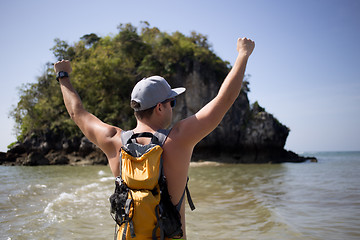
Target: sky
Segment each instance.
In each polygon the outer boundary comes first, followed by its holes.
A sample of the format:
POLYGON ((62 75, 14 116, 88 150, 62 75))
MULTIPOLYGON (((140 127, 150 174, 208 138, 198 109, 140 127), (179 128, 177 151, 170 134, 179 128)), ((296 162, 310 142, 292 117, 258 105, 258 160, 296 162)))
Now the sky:
POLYGON ((7 146, 16 140, 14 128, 15 122, 9 116, 11 109, 19 100, 18 88, 28 83, 35 83, 38 76, 42 75, 46 63, 56 61, 50 49, 54 46, 54 39, 59 38, 71 44, 77 42, 85 34, 94 33, 101 37, 118 34, 117 25, 129 23, 141 27, 141 21, 148 21, 151 27, 156 27, 165 32, 171 33, 178 31, 188 36, 193 31, 206 35, 215 53, 221 58, 233 64, 237 55, 236 44, 237 37, 248 37, 255 41, 256 47, 248 63, 246 73, 251 75, 249 99, 251 103, 256 101, 291 130, 285 146, 286 149, 299 153, 313 151, 360 151, 360 145, 360 7, 360 1, 356 0, 271 0, 209 0, 205 1, 187 0, 178 1, 152 0, 117 1, 69 0, 58 1, 38 0, 31 1, 23 0, 2 1, 0 3, 1 12, 0 17, 0 68, 2 75, 0 94, 0 151, 7 151, 7 146))

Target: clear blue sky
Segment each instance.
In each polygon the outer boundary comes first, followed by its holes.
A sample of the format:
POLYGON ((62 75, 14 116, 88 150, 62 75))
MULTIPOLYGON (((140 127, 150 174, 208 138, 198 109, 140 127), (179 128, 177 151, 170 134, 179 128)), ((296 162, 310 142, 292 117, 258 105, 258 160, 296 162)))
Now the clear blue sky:
POLYGON ((7 151, 7 145, 14 141, 13 120, 8 118, 11 105, 15 105, 19 100, 17 88, 23 84, 35 82, 37 76, 42 74, 46 62, 55 60, 50 50, 56 37, 71 43, 76 42, 83 34, 95 33, 101 36, 117 33, 117 26, 121 23, 131 23, 136 26, 140 26, 140 21, 147 21, 153 26, 170 33, 179 31, 187 35, 194 30, 207 36, 215 52, 223 59, 233 63, 236 56, 236 38, 244 36, 251 38, 256 42, 256 48, 248 64, 247 73, 252 75, 250 82, 250 102, 256 101, 291 129, 285 148, 296 152, 311 151, 360 150, 360 0, 303 0, 299 1, 279 0, 269 0, 197 1, 192 0, 172 1, 106 1, 85 1, 79 0, 49 1, 45 0, 27 1, 0 1, 0 28, 1 32, 0 49, 0 68, 2 76, 0 93, 0 151, 7 151))

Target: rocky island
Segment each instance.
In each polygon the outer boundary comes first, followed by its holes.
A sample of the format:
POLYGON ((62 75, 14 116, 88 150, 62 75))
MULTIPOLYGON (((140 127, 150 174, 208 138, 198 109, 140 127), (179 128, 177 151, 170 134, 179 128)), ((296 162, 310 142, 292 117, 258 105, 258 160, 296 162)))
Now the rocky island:
MULTIPOLYGON (((195 33, 188 37, 178 32, 171 35, 149 27, 148 23, 144 23, 140 33, 130 24, 119 26, 119 32, 116 36, 100 38, 94 34, 84 35, 80 41, 72 46, 56 38, 56 45, 52 50, 58 59, 72 59, 74 70, 72 80, 82 99, 85 107, 105 122, 126 129, 134 128, 135 122, 129 103, 131 88, 144 76, 163 75, 173 87, 184 86, 187 90, 178 100, 173 117, 174 123, 195 113, 215 96, 223 80, 230 68, 229 63, 223 61, 212 52, 205 36, 195 33)), ((50 165, 63 164, 80 165, 107 164, 107 159, 100 149, 86 139, 71 121, 63 105, 59 87, 55 79, 51 64, 49 64, 43 76, 38 78, 38 82, 22 90, 19 102, 12 115, 18 124, 19 140, 11 145, 6 153, 0 152, 0 165, 50 165)), ((199 143, 194 150, 192 161, 211 161, 237 163, 269 163, 317 161, 313 158, 300 156, 284 149, 285 144, 290 130, 257 103, 250 104, 248 98, 248 81, 244 81, 243 87, 239 97, 216 129, 199 143)))

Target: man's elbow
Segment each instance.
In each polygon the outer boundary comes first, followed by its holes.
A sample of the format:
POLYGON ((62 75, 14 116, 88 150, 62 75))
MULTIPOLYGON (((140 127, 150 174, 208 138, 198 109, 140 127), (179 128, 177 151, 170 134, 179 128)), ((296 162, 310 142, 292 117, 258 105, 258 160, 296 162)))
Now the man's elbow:
POLYGON ((75 112, 68 112, 70 117, 74 122, 77 116, 77 114, 75 114, 75 112))
POLYGON ((221 107, 227 111, 229 110, 234 103, 237 98, 240 95, 236 92, 230 92, 232 93, 218 94, 216 98, 219 98, 218 103, 221 107))
POLYGON ((83 114, 83 113, 85 110, 81 108, 77 108, 73 109, 68 111, 68 112, 71 119, 76 123, 77 123, 83 114))

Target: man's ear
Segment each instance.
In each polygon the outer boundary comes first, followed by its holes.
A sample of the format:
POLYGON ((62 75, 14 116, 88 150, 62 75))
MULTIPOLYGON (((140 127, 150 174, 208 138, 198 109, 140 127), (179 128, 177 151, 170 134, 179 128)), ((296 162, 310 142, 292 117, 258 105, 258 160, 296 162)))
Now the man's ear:
POLYGON ((162 104, 160 103, 158 103, 155 108, 155 111, 158 113, 162 112, 163 108, 162 110, 162 104))

